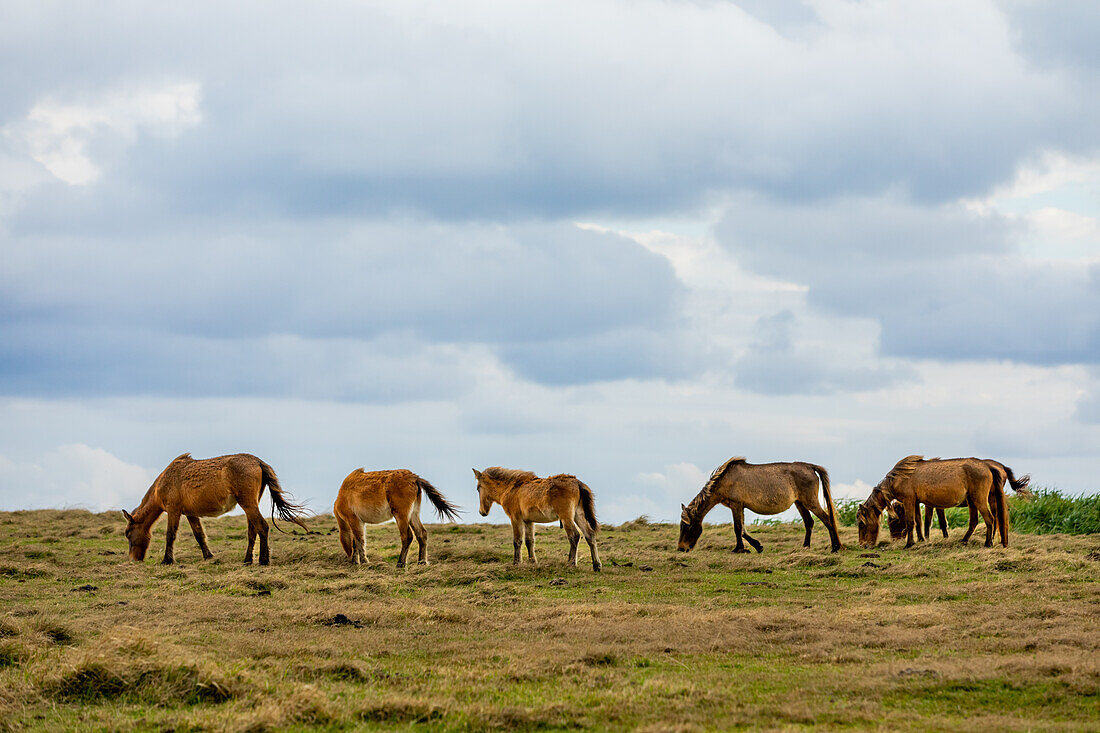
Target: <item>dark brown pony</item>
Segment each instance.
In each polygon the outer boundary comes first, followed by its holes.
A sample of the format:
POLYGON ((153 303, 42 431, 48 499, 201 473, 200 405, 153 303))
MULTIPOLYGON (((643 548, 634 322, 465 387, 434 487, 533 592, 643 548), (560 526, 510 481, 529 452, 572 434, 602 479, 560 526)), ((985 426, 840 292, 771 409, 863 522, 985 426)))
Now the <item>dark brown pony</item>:
POLYGON ((514 564, 521 564, 521 545, 526 544, 528 559, 537 564, 534 553, 534 524, 560 521, 567 535, 570 545, 568 563, 576 568, 579 541, 582 534, 590 547, 593 571, 601 571, 601 565, 596 540, 599 524, 595 514, 593 491, 575 476, 564 474, 541 478, 532 472, 491 466, 482 472, 474 469, 479 497, 479 511, 482 516, 487 516, 494 502, 500 504, 512 522, 514 545, 514 564))
POLYGON ((195 461, 187 452, 173 460, 156 479, 132 514, 122 510, 128 524, 125 534, 129 542, 129 555, 132 560, 143 561, 151 540, 152 529, 162 513, 167 513, 168 519, 163 564, 173 564, 173 547, 181 516, 187 517, 205 560, 212 557, 200 518, 220 516, 239 505, 244 511, 248 524, 248 541, 244 564, 252 564, 256 536, 260 538, 260 565, 269 565, 268 525, 259 510, 259 501, 265 486, 269 489, 272 505, 272 522, 277 511, 281 519, 293 522, 309 531, 302 520, 305 508, 289 500, 280 486, 274 470, 266 463, 251 454, 237 454, 195 461))
MULTIPOLYGON (((857 510, 859 541, 863 547, 873 547, 877 542, 881 514, 895 499, 898 503, 897 512, 905 526, 906 548, 914 544, 913 533, 918 516, 917 507, 919 503, 941 508, 955 507, 966 501, 981 514, 987 526, 986 546, 991 547, 995 523, 1000 528, 1002 544, 1007 546, 1007 506, 1002 491, 996 491, 998 471, 984 461, 974 458, 952 459, 928 459, 914 455, 902 459, 872 491, 870 496, 857 510), (997 513, 991 511, 991 502, 997 513)), ((967 542, 976 524, 975 514, 970 528, 962 540, 967 542)))
POLYGON ((334 513, 339 529, 340 542, 349 559, 356 564, 366 562, 364 523, 379 523, 395 519, 402 544, 397 567, 405 567, 410 545, 415 534, 418 545, 418 564, 427 564, 427 531, 420 520, 421 494, 426 494, 440 517, 455 521, 459 518, 457 507, 446 500, 434 486, 411 471, 403 469, 367 472, 361 468, 353 472, 343 481, 334 505, 334 513))
POLYGON ((743 539, 760 552, 763 546, 744 531, 744 512, 746 508, 758 514, 768 515, 780 513, 795 505, 805 524, 804 548, 809 546, 813 524, 812 514, 818 516, 829 531, 832 551, 837 552, 841 546, 837 530, 836 515, 831 495, 828 475, 824 467, 802 462, 758 464, 750 464, 742 457, 734 457, 715 469, 703 489, 682 511, 678 549, 686 553, 694 547, 702 531, 702 520, 711 509, 720 504, 730 507, 737 537, 734 552, 746 552, 743 539), (819 478, 825 506, 821 506, 818 499, 819 478))

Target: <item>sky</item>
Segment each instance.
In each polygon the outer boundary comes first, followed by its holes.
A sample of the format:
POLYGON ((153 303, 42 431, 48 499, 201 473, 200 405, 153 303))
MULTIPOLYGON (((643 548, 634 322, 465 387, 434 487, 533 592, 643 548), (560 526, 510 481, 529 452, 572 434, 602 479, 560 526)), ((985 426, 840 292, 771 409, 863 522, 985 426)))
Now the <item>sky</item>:
POLYGON ((1100 491, 1100 46, 1100 12, 1093 1, 651 0, 243 3, 0 2, 0 436, 0 509, 54 507, 133 508, 162 467, 184 451, 202 457, 249 451, 272 463, 288 491, 327 512, 343 478, 354 469, 412 468, 477 518, 473 469, 494 465, 578 475, 594 488, 603 520, 674 520, 714 468, 736 454, 755 462, 806 460, 829 468, 836 497, 861 498, 904 455, 993 457, 1044 485, 1075 493, 1100 491))

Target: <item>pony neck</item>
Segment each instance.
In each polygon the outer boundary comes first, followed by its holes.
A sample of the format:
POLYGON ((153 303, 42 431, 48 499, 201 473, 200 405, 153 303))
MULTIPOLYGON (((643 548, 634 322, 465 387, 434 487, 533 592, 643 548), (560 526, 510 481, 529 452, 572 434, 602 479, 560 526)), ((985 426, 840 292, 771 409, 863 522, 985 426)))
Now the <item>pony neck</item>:
POLYGON ((885 491, 880 486, 876 486, 865 501, 862 506, 867 507, 879 514, 885 509, 889 502, 885 491))
POLYGON ((132 513, 135 523, 140 525, 149 524, 155 521, 165 511, 156 494, 156 488, 157 482, 155 481, 147 491, 138 507, 132 513))
POLYGON ((713 492, 707 493, 704 489, 686 507, 689 518, 694 522, 701 522, 707 513, 715 506, 719 503, 717 498, 713 492))

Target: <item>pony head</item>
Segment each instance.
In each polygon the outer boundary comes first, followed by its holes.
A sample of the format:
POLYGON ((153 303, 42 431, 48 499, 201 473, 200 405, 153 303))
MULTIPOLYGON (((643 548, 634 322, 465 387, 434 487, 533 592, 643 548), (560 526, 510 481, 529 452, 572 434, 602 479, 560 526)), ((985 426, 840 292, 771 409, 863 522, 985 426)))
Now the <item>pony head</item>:
POLYGON ((681 552, 687 552, 694 548, 702 532, 702 525, 701 520, 694 519, 686 506, 682 504, 682 513, 680 523, 680 531, 677 549, 681 552))
POLYGON ((907 523, 905 509, 903 505, 894 499, 887 507, 887 524, 892 540, 898 540, 904 537, 907 531, 907 523))
POLYGON ((477 481, 477 488, 479 496, 479 514, 484 517, 488 515, 493 503, 493 499, 492 492, 487 489, 486 484, 487 480, 483 473, 476 469, 472 469, 477 481))
POLYGON ((125 534, 129 544, 129 558, 134 561, 143 561, 151 541, 152 527, 148 524, 143 525, 136 522, 132 514, 124 510, 122 512, 128 523, 125 534))
POLYGON ((858 538, 861 546, 865 548, 872 548, 877 544, 880 525, 881 512, 866 504, 862 504, 858 509, 857 514, 858 538))

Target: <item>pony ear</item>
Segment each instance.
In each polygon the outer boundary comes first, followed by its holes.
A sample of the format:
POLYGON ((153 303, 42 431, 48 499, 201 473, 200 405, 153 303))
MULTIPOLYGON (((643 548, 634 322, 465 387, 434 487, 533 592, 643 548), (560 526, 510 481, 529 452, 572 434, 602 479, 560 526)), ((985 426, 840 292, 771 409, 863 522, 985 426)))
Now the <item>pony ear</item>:
POLYGON ((476 478, 480 479, 481 475, 482 475, 481 472, 476 469, 472 469, 473 472, 476 478))
POLYGON ((122 510, 122 512, 124 516, 127 520, 129 522, 134 522, 133 517, 128 511, 124 510, 122 510))
POLYGON ((687 509, 686 505, 682 504, 681 503, 681 507, 683 511, 686 511, 687 509))

